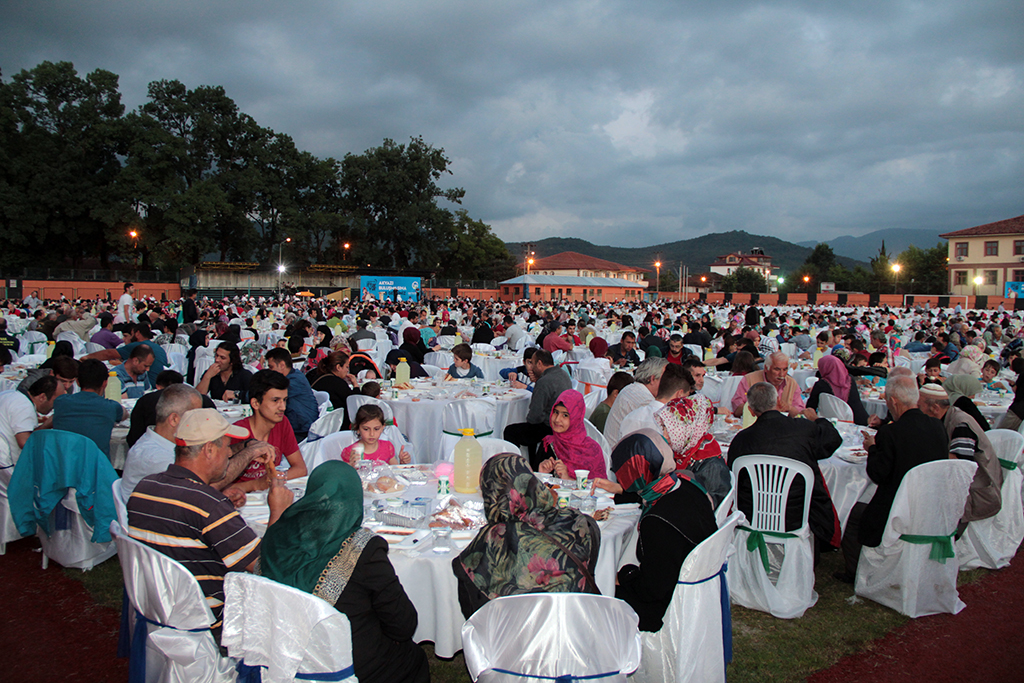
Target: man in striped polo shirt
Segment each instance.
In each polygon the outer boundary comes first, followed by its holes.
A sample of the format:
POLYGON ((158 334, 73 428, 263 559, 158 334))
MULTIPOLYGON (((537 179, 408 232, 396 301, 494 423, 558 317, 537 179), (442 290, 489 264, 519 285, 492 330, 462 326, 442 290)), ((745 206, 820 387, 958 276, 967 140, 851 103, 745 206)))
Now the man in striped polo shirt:
MULTIPOLYGON (((213 408, 186 411, 175 433, 175 462, 164 472, 147 476, 141 480, 127 502, 129 536, 161 552, 184 565, 198 580, 214 616, 213 634, 219 639, 224 596, 223 579, 228 571, 252 571, 259 556, 260 540, 248 526, 225 495, 209 484, 223 480, 227 471, 231 438, 248 438, 248 431, 230 423, 213 408)), ((293 495, 281 482, 272 465, 267 467, 267 476, 271 480, 268 492, 269 524, 273 524, 292 501, 293 495)))

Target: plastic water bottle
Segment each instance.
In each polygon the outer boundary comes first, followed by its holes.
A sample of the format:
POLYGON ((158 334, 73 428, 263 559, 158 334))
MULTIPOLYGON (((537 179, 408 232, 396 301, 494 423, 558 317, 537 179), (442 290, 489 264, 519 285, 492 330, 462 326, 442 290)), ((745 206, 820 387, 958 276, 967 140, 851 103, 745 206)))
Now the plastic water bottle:
POLYGON ((410 367, 404 357, 401 357, 395 371, 395 384, 405 384, 409 383, 411 374, 410 367))
POLYGON ((110 371, 108 374, 108 378, 105 393, 105 398, 115 401, 120 402, 122 393, 121 383, 114 371, 110 371))
POLYGON ((473 429, 459 429, 463 436, 456 444, 454 451, 454 488, 457 493, 472 494, 479 490, 479 480, 482 463, 482 447, 475 438, 473 429))

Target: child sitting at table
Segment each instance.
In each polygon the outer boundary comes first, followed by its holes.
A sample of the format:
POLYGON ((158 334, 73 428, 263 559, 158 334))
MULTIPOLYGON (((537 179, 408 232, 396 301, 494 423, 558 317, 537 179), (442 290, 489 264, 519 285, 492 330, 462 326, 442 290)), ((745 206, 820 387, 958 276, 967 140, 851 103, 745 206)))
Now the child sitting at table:
POLYGON ((918 376, 918 383, 919 387, 928 384, 942 384, 943 380, 942 372, 941 359, 937 356, 933 356, 927 360, 924 366, 924 373, 918 376))
POLYGON ((452 348, 454 362, 448 369, 444 379, 447 381, 457 379, 485 379, 482 370, 477 366, 470 362, 473 354, 471 347, 467 344, 461 343, 452 348))
POLYGON ((368 404, 360 407, 357 411, 352 426, 357 438, 356 442, 346 447, 341 454, 341 459, 345 462, 355 466, 352 457, 352 452, 358 444, 362 446, 362 458, 388 464, 406 464, 411 462, 411 457, 403 446, 396 456, 394 445, 389 441, 380 438, 385 426, 385 420, 383 411, 379 405, 368 404))
POLYGON ((1012 390, 1014 384, 1005 380, 998 379, 997 376, 1001 368, 998 361, 989 359, 983 364, 980 379, 985 386, 985 389, 991 391, 1012 390))
POLYGON ((360 394, 374 398, 380 398, 381 392, 381 387, 379 383, 374 381, 367 381, 360 388, 360 394))

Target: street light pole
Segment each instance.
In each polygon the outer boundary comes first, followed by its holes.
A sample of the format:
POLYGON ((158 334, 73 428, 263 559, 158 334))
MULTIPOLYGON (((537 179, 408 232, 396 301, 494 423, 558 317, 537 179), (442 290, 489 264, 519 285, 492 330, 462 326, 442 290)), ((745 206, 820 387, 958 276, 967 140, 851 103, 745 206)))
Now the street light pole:
POLYGON ((657 294, 656 298, 660 298, 660 273, 661 261, 657 260, 655 264, 656 268, 656 275, 657 279, 656 288, 656 294, 657 294))
POLYGON ((278 288, 278 298, 281 299, 282 285, 281 281, 282 275, 286 270, 286 269, 282 261, 283 257, 283 244, 292 242, 290 237, 289 237, 277 244, 279 251, 278 267, 277 268, 279 277, 278 288))
POLYGON ((891 266, 894 273, 894 294, 898 294, 898 279, 899 273, 901 269, 901 265, 899 263, 895 263, 891 266))

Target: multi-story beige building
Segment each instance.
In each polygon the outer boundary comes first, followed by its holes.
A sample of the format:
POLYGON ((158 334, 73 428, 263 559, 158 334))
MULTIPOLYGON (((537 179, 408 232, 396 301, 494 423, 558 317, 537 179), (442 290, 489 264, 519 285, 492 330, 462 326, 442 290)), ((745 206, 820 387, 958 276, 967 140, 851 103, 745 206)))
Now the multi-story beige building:
POLYGON ((761 275, 767 280, 771 280, 773 270, 778 270, 777 266, 772 267, 772 257, 765 255, 761 248, 753 247, 749 255, 741 252, 735 252, 719 256, 709 267, 710 272, 725 276, 730 275, 741 267, 754 271, 761 275))
POLYGON ((949 292, 954 295, 1005 296, 1006 282, 1024 282, 1024 215, 1013 218, 939 235, 948 240, 948 255, 949 292))

